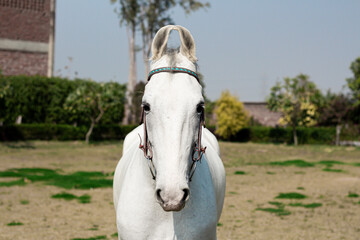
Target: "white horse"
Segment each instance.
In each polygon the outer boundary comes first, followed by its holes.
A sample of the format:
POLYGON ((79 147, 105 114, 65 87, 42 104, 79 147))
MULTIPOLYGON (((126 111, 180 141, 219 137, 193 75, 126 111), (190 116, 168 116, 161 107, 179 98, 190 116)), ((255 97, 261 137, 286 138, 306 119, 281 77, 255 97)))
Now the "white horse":
POLYGON ((214 135, 203 126, 204 120, 204 101, 201 88, 196 73, 195 43, 192 36, 188 30, 180 26, 169 25, 160 29, 154 38, 152 48, 151 70, 142 101, 143 113, 143 123, 126 136, 123 147, 123 155, 116 168, 113 188, 117 227, 119 239, 133 240, 146 239, 216 239, 216 227, 222 211, 225 192, 225 172, 223 164, 219 156, 219 145, 214 135), (171 30, 177 30, 180 35, 181 44, 180 49, 170 51, 166 49, 169 34, 171 30))

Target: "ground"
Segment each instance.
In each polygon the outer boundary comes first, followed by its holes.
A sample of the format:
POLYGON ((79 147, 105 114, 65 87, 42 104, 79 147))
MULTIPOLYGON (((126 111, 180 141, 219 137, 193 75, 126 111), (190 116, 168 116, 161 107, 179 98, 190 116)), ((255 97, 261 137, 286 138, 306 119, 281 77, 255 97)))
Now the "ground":
MULTIPOLYGON (((296 239, 353 240, 360 238, 360 148, 325 146, 289 146, 283 145, 221 142, 220 145, 227 176, 227 186, 223 213, 218 225, 218 239, 296 239)), ((104 142, 87 145, 82 142, 30 141, 32 142, 0 143, 0 239, 116 239, 115 212, 113 207, 111 181, 112 175, 122 150, 122 142, 104 142)))

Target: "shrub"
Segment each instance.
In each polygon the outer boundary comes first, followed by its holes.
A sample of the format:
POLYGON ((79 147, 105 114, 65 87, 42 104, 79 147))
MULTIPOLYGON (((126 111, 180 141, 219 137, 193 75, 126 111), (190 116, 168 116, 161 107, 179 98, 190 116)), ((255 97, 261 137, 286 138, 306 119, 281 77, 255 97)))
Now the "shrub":
MULTIPOLYGON (((79 125, 88 125, 90 121, 87 116, 79 113, 74 114, 64 109, 64 103, 69 94, 82 85, 91 81, 78 79, 72 80, 55 77, 49 78, 41 76, 0 76, 0 89, 6 89, 6 94, 0 98, 0 120, 3 120, 4 124, 13 124, 18 116, 21 115, 23 123, 71 124, 75 122, 79 125)), ((118 104, 104 114, 101 123, 112 124, 120 122, 123 116, 123 104, 118 104)), ((113 83, 118 90, 120 95, 125 92, 125 86, 117 83, 113 83)), ((94 84, 100 85, 99 82, 94 84)))
MULTIPOLYGON (((290 128, 283 128, 277 127, 273 128, 271 127, 257 126, 252 127, 243 128, 234 135, 228 138, 222 140, 227 140, 241 142, 245 142, 250 141, 258 143, 269 143, 267 142, 276 143, 284 143, 293 144, 292 129, 290 128)), ((298 140, 300 144, 330 144, 334 142, 335 138, 335 127, 317 127, 309 128, 303 127, 297 129, 298 140)))
POLYGON ((248 121, 248 115, 244 108, 243 104, 239 101, 237 97, 231 95, 229 91, 226 91, 221 94, 221 97, 217 100, 215 114, 216 112, 218 128, 216 129, 216 133, 221 136, 227 139, 234 135, 240 130, 247 125, 248 121))
MULTIPOLYGON (((71 125, 51 124, 23 124, 19 125, 14 125, 0 126, 0 141, 36 140, 83 140, 85 135, 87 131, 87 127, 83 126, 76 127, 71 125)), ((126 135, 136 127, 135 125, 128 125, 124 126, 116 125, 99 125, 94 128, 94 132, 92 136, 91 140, 107 140, 124 139, 126 135)))

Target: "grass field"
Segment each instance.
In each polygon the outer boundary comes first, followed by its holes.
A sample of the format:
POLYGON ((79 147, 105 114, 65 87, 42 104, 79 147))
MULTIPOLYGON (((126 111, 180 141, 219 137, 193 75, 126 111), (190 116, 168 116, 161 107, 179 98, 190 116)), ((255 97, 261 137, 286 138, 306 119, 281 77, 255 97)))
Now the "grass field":
MULTIPOLYGON (((360 237, 360 149, 352 147, 316 146, 293 146, 266 144, 247 144, 221 142, 220 145, 227 176, 227 187, 223 213, 218 225, 218 239, 324 239, 328 240, 337 239, 356 240, 360 237)), ((0 143, 0 239, 116 239, 115 213, 112 202, 112 175, 122 150, 122 142, 104 142, 87 145, 82 142, 52 142, 30 141, 32 142, 0 143)))

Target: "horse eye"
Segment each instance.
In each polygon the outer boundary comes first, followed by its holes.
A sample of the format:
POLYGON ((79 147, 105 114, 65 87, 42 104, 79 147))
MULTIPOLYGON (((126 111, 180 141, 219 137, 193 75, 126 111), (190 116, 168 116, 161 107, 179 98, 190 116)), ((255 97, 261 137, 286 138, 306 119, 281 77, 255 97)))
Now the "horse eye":
POLYGON ((204 106, 201 104, 198 105, 196 110, 198 114, 201 114, 204 110, 204 106))
POLYGON ((144 111, 149 112, 150 110, 150 105, 148 104, 143 104, 143 107, 144 111))

